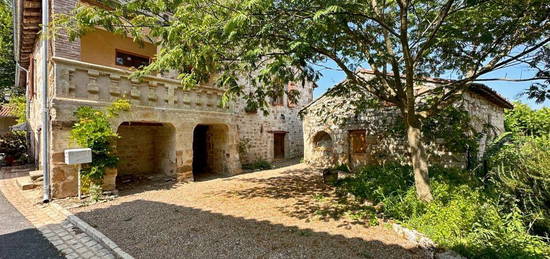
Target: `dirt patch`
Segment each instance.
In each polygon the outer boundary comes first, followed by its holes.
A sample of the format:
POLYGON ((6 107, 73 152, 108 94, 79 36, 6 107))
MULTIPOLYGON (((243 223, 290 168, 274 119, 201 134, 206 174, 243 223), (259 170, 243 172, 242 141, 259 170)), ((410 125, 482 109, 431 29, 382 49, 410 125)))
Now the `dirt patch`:
POLYGON ((370 227, 364 220, 332 213, 322 214, 318 212, 332 210, 323 206, 322 200, 334 196, 333 189, 323 184, 320 173, 299 165, 200 182, 190 183, 125 195, 114 200, 85 207, 71 209, 74 213, 100 230, 130 254, 138 258, 206 257, 213 258, 378 258, 423 258, 422 252, 411 243, 396 235, 393 231, 382 225, 370 227))

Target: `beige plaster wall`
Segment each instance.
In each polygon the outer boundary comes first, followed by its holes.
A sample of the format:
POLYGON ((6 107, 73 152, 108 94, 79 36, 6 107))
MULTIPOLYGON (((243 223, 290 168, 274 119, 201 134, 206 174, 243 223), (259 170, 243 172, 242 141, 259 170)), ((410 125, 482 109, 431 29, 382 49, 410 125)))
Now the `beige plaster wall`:
POLYGON ((116 50, 133 53, 141 56, 145 56, 151 58, 155 56, 157 50, 155 45, 149 43, 145 43, 141 46, 130 38, 114 34, 103 30, 98 29, 84 35, 80 39, 80 57, 81 61, 102 65, 120 68, 128 69, 128 67, 116 65, 115 62, 115 58, 116 50))

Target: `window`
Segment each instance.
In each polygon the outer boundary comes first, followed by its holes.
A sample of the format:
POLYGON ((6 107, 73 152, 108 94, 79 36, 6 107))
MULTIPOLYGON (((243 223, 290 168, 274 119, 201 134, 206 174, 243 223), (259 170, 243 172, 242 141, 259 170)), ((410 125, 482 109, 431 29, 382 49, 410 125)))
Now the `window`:
POLYGON ((275 106, 282 106, 283 104, 283 94, 281 94, 277 96, 272 98, 272 105, 275 106))
POLYGON ((351 151, 354 153, 366 153, 366 134, 365 130, 351 130, 353 131, 349 131, 349 138, 351 151))
POLYGON ((292 101, 293 97, 295 99, 299 97, 297 95, 299 94, 297 85, 294 83, 289 83, 288 86, 288 98, 287 105, 289 108, 293 108, 297 106, 296 100, 292 101))
POLYGON ((129 53, 118 50, 116 50, 116 53, 115 64, 121 66, 131 67, 138 68, 142 66, 146 66, 150 64, 150 59, 147 57, 129 53))

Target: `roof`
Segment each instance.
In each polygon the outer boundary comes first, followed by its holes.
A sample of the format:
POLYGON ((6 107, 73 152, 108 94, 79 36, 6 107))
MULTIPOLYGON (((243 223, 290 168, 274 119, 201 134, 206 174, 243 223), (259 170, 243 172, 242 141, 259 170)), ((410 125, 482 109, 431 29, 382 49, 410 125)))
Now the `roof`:
POLYGON ((11 107, 6 105, 1 105, 0 108, 0 118, 13 118, 18 117, 14 115, 15 110, 11 107))
MULTIPOLYGON (((513 109, 514 105, 494 90, 486 85, 478 83, 471 83, 468 89, 471 92, 478 94, 483 97, 487 100, 500 107, 507 109, 513 109)), ((337 86, 343 84, 347 82, 347 79, 330 88, 324 93, 320 96, 307 105, 300 110, 304 111, 334 89, 337 86)), ((440 84, 452 82, 453 80, 444 79, 438 78, 426 77, 421 80, 422 81, 440 84)), ((359 71, 368 74, 374 74, 374 70, 363 69, 359 69, 359 71)))
MULTIPOLYGON (((30 57, 34 49, 34 45, 39 35, 41 20, 41 0, 16 0, 13 2, 14 6, 14 40, 15 58, 22 67, 28 69, 30 62, 30 57)), ((19 86, 24 85, 26 78, 24 73, 19 73, 19 86)))
MULTIPOLYGON (((478 83, 471 83, 468 89, 470 91, 476 93, 480 95, 489 101, 500 107, 508 109, 513 109, 513 104, 509 102, 509 101, 494 90, 486 85, 478 83)), ((454 81, 454 80, 438 78, 429 77, 425 77, 420 80, 422 81, 429 82, 439 84, 450 83, 454 81)), ((372 70, 366 69, 361 69, 358 71, 368 74, 372 74, 376 73, 372 70)), ((388 73, 388 75, 392 75, 392 73, 388 73)))

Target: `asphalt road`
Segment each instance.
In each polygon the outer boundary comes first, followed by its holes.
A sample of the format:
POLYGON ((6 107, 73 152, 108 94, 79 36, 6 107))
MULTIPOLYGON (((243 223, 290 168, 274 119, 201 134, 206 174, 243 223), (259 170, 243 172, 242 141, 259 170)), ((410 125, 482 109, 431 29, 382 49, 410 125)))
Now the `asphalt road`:
POLYGON ((52 244, 40 234, 40 232, 21 214, 8 202, 0 191, 0 259, 25 258, 64 258, 52 244))

